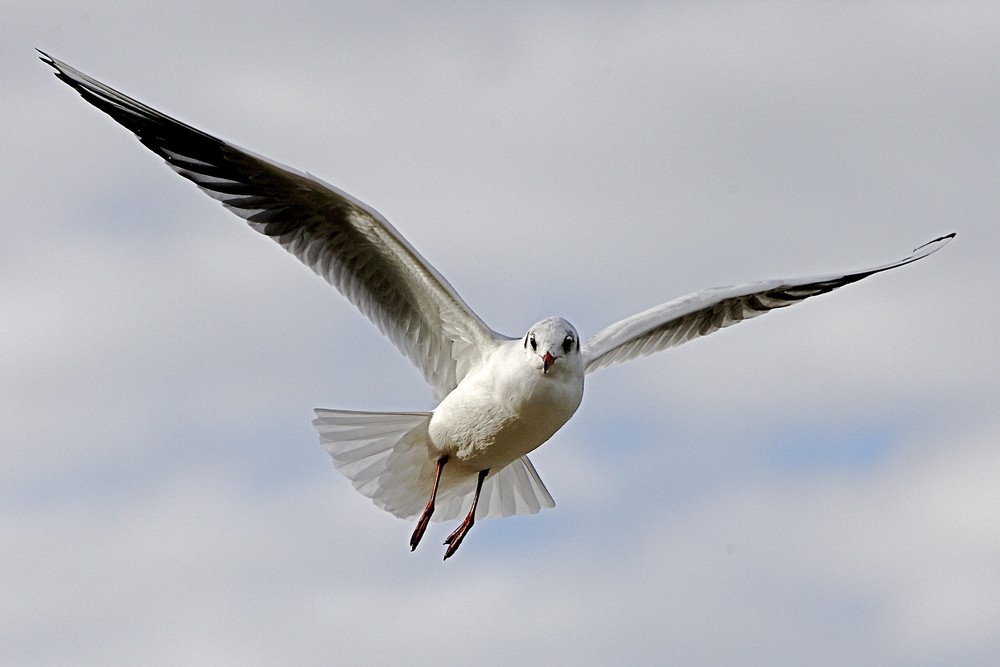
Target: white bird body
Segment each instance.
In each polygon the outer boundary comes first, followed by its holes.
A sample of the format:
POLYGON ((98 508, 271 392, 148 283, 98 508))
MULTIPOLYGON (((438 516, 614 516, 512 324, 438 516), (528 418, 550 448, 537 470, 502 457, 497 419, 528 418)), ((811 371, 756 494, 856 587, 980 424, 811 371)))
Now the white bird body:
POLYGON ((564 320, 553 318, 536 324, 532 331, 545 327, 546 333, 554 332, 555 344, 545 346, 550 353, 563 355, 545 372, 542 356, 520 341, 504 341, 486 359, 484 364, 469 374, 435 409, 429 425, 430 441, 436 455, 448 454, 473 474, 483 469, 499 470, 543 444, 571 418, 582 401, 584 385, 584 369, 581 356, 575 348, 567 355, 560 349, 567 329, 575 336, 575 330, 564 320))
POLYGON ((454 553, 477 517, 533 513, 555 504, 527 456, 554 435, 573 415, 582 401, 585 375, 599 368, 656 352, 931 255, 955 235, 949 234, 922 245, 904 259, 865 270, 824 276, 766 281, 700 291, 648 309, 604 328, 584 343, 570 323, 554 316, 535 324, 520 340, 498 334, 483 323, 448 283, 378 212, 324 181, 213 137, 151 108, 44 54, 42 60, 89 102, 135 133, 145 146, 163 158, 171 168, 303 261, 350 300, 419 368, 440 402, 433 412, 365 412, 317 409, 314 424, 337 469, 379 507, 402 518, 420 517, 410 543, 415 549, 429 521, 455 518, 468 506, 466 518, 447 540, 446 559, 454 553))

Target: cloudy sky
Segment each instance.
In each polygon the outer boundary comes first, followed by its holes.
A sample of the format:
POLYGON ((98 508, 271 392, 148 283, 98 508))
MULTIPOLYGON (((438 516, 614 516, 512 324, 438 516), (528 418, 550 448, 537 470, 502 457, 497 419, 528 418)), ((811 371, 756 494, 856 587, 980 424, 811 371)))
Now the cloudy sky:
POLYGON ((510 664, 763 665, 994 665, 1000 663, 1000 310, 990 305, 1000 274, 1000 12, 996 3, 630 3, 516 3, 159 2, 103 3, 42 1, 4 3, 0 25, 0 98, 5 241, 0 249, 0 663, 24 665, 155 665, 510 664), (443 564, 440 542, 453 526, 435 523, 415 554, 406 545, 413 526, 378 510, 335 472, 310 425, 312 407, 382 410, 431 409, 433 401, 418 372, 341 297, 283 251, 169 171, 126 132, 54 78, 32 50, 37 47, 188 123, 326 179, 376 207, 434 264, 493 329, 516 336, 544 315, 564 315, 586 336, 614 320, 696 289, 760 279, 834 272, 898 259, 929 239, 955 230, 958 239, 932 258, 658 355, 593 374, 578 416, 532 457, 558 506, 539 515, 478 523, 456 557, 443 564))

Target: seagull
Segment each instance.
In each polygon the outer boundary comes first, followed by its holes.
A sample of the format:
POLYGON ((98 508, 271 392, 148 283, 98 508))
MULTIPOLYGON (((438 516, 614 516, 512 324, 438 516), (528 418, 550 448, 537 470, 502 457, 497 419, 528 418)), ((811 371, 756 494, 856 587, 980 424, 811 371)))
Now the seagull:
POLYGON ((757 316, 927 257, 953 239, 954 232, 926 243, 902 260, 859 271, 814 277, 772 280, 704 290, 658 305, 614 323, 584 341, 572 324, 559 316, 542 319, 517 338, 497 334, 473 312, 443 276, 376 210, 328 183, 213 136, 166 115, 39 51, 57 77, 132 133, 173 170, 301 260, 357 307, 422 373, 440 403, 431 411, 379 412, 315 409, 314 424, 337 470, 378 507, 417 524, 408 543, 415 550, 430 522, 464 518, 446 540, 445 561, 457 551, 477 518, 531 514, 555 504, 527 455, 555 435, 582 403, 585 376, 597 369, 663 350, 757 316))

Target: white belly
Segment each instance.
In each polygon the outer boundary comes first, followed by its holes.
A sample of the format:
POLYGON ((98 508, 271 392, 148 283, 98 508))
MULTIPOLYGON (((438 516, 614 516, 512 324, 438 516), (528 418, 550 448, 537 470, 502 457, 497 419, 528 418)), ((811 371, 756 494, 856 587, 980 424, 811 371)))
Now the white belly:
POLYGON ((430 438, 442 454, 447 454, 464 467, 476 471, 488 468, 495 472, 544 443, 573 415, 580 403, 583 391, 583 374, 581 369, 553 367, 548 374, 522 364, 497 362, 466 378, 435 410, 429 426, 430 438))

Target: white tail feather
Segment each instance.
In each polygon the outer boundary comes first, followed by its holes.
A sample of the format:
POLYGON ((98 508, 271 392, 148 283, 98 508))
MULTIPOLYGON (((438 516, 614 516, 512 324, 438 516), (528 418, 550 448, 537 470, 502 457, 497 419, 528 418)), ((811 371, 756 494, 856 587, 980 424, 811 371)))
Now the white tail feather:
MULTIPOLYGON (((355 488, 379 507, 401 518, 414 519, 422 512, 430 494, 438 452, 429 439, 428 428, 432 412, 378 413, 317 409, 314 424, 319 432, 321 443, 331 456, 337 470, 350 480, 355 488)), ((491 471, 482 490, 476 518, 495 517, 537 513, 541 508, 554 508, 554 502, 528 458, 523 456, 498 471, 491 471)), ((468 511, 475 490, 476 472, 445 464, 439 487, 433 520, 440 521, 458 518, 468 511)))

